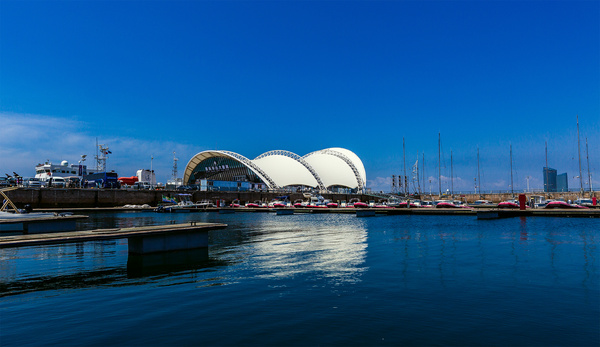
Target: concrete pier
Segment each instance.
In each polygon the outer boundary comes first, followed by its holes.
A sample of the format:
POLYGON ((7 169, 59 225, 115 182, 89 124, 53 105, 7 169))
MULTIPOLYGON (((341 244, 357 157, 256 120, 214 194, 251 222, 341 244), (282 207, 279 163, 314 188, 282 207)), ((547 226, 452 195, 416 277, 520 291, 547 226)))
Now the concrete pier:
POLYGON ((129 243, 129 254, 144 254, 168 251, 203 248, 208 246, 208 231, 225 228, 227 224, 213 223, 201 223, 192 222, 185 224, 176 224, 127 228, 107 229, 24 235, 0 236, 0 248, 21 247, 40 245, 71 243, 127 238, 129 243))

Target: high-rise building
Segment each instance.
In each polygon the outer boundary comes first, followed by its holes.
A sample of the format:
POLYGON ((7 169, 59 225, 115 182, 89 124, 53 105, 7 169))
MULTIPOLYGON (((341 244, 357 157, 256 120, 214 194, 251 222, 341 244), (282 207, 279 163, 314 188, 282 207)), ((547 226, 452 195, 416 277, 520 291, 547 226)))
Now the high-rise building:
POLYGON ((557 190, 557 170, 548 167, 544 167, 543 169, 544 191, 545 192, 556 192, 557 190))
POLYGON ((556 176, 556 183, 557 191, 560 192, 567 192, 568 190, 568 178, 567 173, 563 173, 561 174, 556 176))

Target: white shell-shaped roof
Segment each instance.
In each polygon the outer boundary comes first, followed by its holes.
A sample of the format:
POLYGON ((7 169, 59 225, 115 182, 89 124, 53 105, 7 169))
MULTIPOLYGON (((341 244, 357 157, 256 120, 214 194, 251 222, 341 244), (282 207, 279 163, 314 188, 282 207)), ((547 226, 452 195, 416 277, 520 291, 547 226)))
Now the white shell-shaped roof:
POLYGON ((328 187, 335 185, 343 186, 353 188, 363 186, 366 181, 366 173, 362 162, 357 155, 350 151, 342 148, 330 148, 310 153, 302 158, 318 172, 325 186, 328 187), (357 182, 360 178, 363 182, 357 182))
POLYGON ((221 156, 235 159, 257 174, 270 188, 275 188, 288 186, 301 185, 324 189, 334 185, 363 189, 366 181, 366 173, 362 162, 356 154, 346 149, 340 148, 330 148, 310 153, 303 158, 289 151, 280 150, 267 152, 252 160, 234 152, 224 151, 206 151, 196 154, 187 164, 184 175, 184 182, 188 182, 191 174, 197 165, 206 159, 216 156, 221 156))
POLYGON ((253 160, 255 164, 268 174, 271 179, 280 187, 295 185, 303 185, 317 188, 318 184, 316 179, 307 168, 298 161, 290 157, 282 155, 271 155, 257 158, 253 160))

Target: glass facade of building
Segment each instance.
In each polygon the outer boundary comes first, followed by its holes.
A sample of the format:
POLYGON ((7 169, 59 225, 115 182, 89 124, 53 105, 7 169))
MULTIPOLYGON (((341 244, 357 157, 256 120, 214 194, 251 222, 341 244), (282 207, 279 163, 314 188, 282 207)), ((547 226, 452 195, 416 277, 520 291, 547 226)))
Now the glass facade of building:
POLYGON ((544 191, 545 192, 556 192, 557 190, 557 170, 552 168, 544 167, 543 169, 544 191))
POLYGON ((560 192, 567 192, 569 188, 568 187, 568 178, 567 173, 562 173, 564 174, 557 175, 556 178, 557 191, 560 192))

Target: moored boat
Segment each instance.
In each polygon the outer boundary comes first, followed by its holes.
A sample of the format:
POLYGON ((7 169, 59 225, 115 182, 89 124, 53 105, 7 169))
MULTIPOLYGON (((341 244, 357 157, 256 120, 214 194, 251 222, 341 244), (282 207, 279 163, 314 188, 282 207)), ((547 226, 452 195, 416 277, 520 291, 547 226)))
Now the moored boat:
POLYGON ((557 208, 567 209, 580 208, 589 208, 586 206, 582 206, 574 204, 570 204, 564 201, 560 200, 556 200, 548 202, 544 208, 548 209, 557 208))
POLYGON ((438 208, 456 208, 459 207, 455 205, 453 201, 449 200, 440 200, 436 202, 435 203, 435 207, 438 208))
POLYGON ((519 209, 520 207, 520 205, 514 200, 507 200, 509 201, 505 201, 498 203, 497 207, 499 208, 508 209, 519 209))

